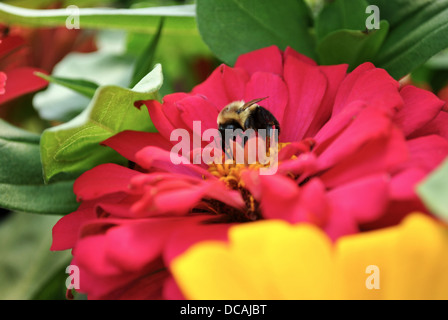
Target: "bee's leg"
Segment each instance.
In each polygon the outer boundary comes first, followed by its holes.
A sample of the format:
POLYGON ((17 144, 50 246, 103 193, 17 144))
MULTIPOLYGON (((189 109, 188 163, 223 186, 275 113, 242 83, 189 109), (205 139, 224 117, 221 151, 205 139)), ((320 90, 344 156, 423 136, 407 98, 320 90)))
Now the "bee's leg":
POLYGON ((253 115, 255 124, 258 129, 262 129, 266 130, 266 134, 265 138, 266 146, 268 149, 271 145, 270 137, 274 137, 274 129, 277 129, 277 137, 280 132, 280 128, 279 123, 272 113, 263 107, 259 106, 256 111, 253 115))
MULTIPOLYGON (((225 137, 225 129, 219 129, 220 135, 221 133, 221 138, 222 150, 225 154, 227 159, 233 159, 233 155, 230 140, 228 142, 225 137)), ((235 141, 235 138, 234 139, 235 141)))
MULTIPOLYGON (((255 132, 255 134, 258 134, 257 129, 258 131, 259 127, 257 123, 257 114, 256 116, 257 111, 255 109, 254 112, 249 115, 244 124, 246 129, 253 129, 255 132)), ((244 147, 249 139, 249 136, 245 135, 243 139, 243 145, 244 147)))
POLYGON ((279 123, 272 113, 263 107, 259 107, 257 111, 257 121, 261 127, 266 128, 267 130, 267 135, 270 136, 271 134, 271 130, 275 129, 274 128, 278 130, 278 135, 280 132, 280 127, 279 123))
POLYGON ((226 147, 225 134, 225 130, 223 129, 219 129, 219 130, 221 137, 221 143, 222 149, 224 152, 226 148, 224 147, 226 147))

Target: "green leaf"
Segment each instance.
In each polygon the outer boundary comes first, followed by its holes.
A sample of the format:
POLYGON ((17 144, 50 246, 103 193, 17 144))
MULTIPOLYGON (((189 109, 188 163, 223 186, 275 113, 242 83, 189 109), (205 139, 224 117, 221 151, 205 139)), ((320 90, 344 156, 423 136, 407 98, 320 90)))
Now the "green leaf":
POLYGON ((414 14, 425 6, 436 1, 432 0, 373 0, 367 0, 370 5, 376 5, 380 10, 380 15, 381 19, 386 19, 390 24, 391 28, 395 27, 405 19, 410 18, 414 14))
POLYGON ((379 51, 388 33, 388 25, 387 21, 381 21, 380 25, 380 29, 371 31, 367 33, 361 31, 347 30, 338 30, 327 35, 319 44, 317 48, 320 63, 327 65, 347 63, 351 67, 348 69, 352 70, 360 64, 367 61, 371 61, 379 51))
MULTIPOLYGON (((157 30, 160 17, 169 17, 166 22, 166 28, 182 28, 186 34, 195 28, 195 5, 179 5, 177 6, 155 7, 135 9, 84 8, 79 8, 80 22, 80 27, 84 29, 121 29, 134 32, 155 33, 157 30)), ((7 24, 18 24, 22 26, 39 27, 45 27, 66 26, 66 22, 72 13, 64 9, 52 9, 40 10, 28 9, 16 7, 2 3, 0 3, 0 22, 7 24)))
POLYGON ((50 76, 39 72, 34 73, 40 77, 48 81, 49 82, 58 84, 81 94, 89 98, 93 98, 95 92, 98 87, 98 84, 88 81, 81 79, 73 79, 50 76))
MULTIPOLYGON (((42 290, 42 286, 59 270, 69 265, 71 257, 70 251, 56 252, 50 251, 52 236, 51 230, 60 217, 58 216, 35 215, 24 213, 13 213, 0 223, 0 250, 1 254, 0 265, 0 300, 26 300, 34 298, 36 294, 42 290)), ((47 296, 47 298, 56 299, 61 295, 56 296, 47 296)), ((65 282, 61 282, 62 289, 65 288, 65 282)))
POLYGON ((70 266, 70 260, 67 259, 67 261, 61 265, 60 270, 55 270, 46 282, 41 285, 31 298, 31 300, 66 300, 66 292, 67 288, 66 287, 65 282, 68 276, 66 269, 69 264, 70 266))
POLYGON ((77 209, 78 204, 73 193, 73 180, 61 181, 46 185, 43 179, 39 148, 40 137, 12 126, 0 119, 0 158, 1 162, 0 171, 0 206, 12 210, 16 210, 34 213, 63 214, 69 213, 77 209))
POLYGON ((421 183, 417 187, 417 192, 427 208, 434 214, 444 220, 448 222, 448 158, 433 172, 421 183))
POLYGON ((365 23, 367 18, 365 10, 368 4, 365 0, 337 0, 327 4, 317 17, 316 22, 316 34, 318 39, 321 40, 327 35, 337 30, 341 29, 356 30, 361 31, 366 29, 365 23))
MULTIPOLYGON (((196 85, 200 82, 205 81, 204 76, 209 75, 220 63, 202 40, 197 29, 188 34, 184 34, 181 30, 172 29, 168 30, 164 23, 163 34, 160 38, 155 55, 154 61, 163 65, 164 78, 163 85, 159 92, 161 96, 175 92, 188 92, 196 85)), ((143 54, 145 47, 143 44, 148 44, 148 35, 140 33, 131 33, 128 37, 128 45, 127 52, 137 60, 143 54)))
POLYGON ((282 0, 280 5, 275 1, 243 0, 222 0, 218 1, 202 0, 197 0, 197 22, 202 38, 216 56, 228 64, 233 65, 239 55, 251 51, 272 45, 277 45, 281 50, 289 46, 310 57, 315 59, 314 46, 314 39, 309 30, 311 23, 311 16, 309 8, 302 0, 282 0))
POLYGON ((41 153, 45 180, 49 181, 57 175, 64 174, 74 177, 91 168, 102 163, 110 162, 125 163, 126 160, 111 149, 101 146, 101 142, 122 131, 127 130, 154 131, 154 127, 145 108, 138 109, 134 106, 134 102, 141 100, 158 99, 157 91, 162 84, 162 77, 161 66, 157 65, 154 70, 139 82, 132 90, 116 86, 100 86, 90 104, 80 115, 69 122, 59 126, 48 129, 42 134, 41 153))
POLYGON ((378 67, 385 68, 394 78, 399 79, 412 71, 440 51, 448 47, 448 0, 438 0, 430 2, 412 14, 406 16, 406 19, 391 30, 380 51, 374 62, 378 67))
POLYGON ((444 50, 431 58, 426 64, 427 67, 434 69, 448 69, 448 50, 444 50))
POLYGON ((162 18, 159 25, 158 30, 139 57, 134 68, 134 72, 131 83, 131 87, 135 85, 152 69, 154 61, 157 46, 159 42, 164 22, 164 18, 162 18))

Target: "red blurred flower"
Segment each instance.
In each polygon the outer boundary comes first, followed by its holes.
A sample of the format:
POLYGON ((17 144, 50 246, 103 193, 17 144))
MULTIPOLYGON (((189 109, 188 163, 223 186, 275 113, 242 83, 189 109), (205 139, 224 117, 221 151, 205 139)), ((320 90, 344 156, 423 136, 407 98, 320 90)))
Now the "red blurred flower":
POLYGON ((0 95, 3 95, 5 92, 5 86, 7 77, 5 73, 1 72, 0 73, 0 95))
POLYGON ((8 28, 4 27, 0 27, 3 31, 0 37, 0 70, 3 74, 0 77, 0 88, 4 89, 3 93, 0 92, 0 105, 10 101, 20 96, 37 91, 45 87, 49 83, 34 74, 36 71, 48 74, 52 71, 55 65, 67 54, 72 51, 87 52, 95 50, 95 46, 91 35, 87 35, 79 30, 69 30, 65 28, 27 29, 15 27, 8 28))
POLYGON ((414 186, 448 155, 448 145, 445 114, 440 111, 444 103, 430 92, 411 86, 402 87, 384 71, 367 62, 348 74, 346 65, 322 66, 290 49, 282 52, 275 46, 241 55, 234 68, 222 65, 203 83, 195 87, 191 93, 178 93, 165 96, 163 104, 153 101, 144 101, 159 133, 124 131, 104 142, 137 165, 131 169, 109 163, 101 165, 85 173, 76 181, 74 190, 82 204, 78 210, 62 218, 54 227, 52 251, 73 248, 74 262, 81 270, 81 291, 86 292, 91 299, 129 298, 134 299, 180 297, 167 269, 172 259, 194 243, 206 239, 226 240, 228 227, 235 223, 260 219, 282 219, 292 223, 309 222, 321 227, 332 239, 366 230, 395 224, 413 210, 426 211, 414 192, 414 186), (170 142, 171 131, 181 127, 193 134, 193 121, 201 120, 202 132, 209 128, 215 128, 218 112, 231 101, 248 100, 268 96, 261 104, 273 113, 280 123, 282 148, 279 153, 280 164, 276 175, 263 176, 256 170, 240 165, 172 164, 169 151, 177 142, 170 142))

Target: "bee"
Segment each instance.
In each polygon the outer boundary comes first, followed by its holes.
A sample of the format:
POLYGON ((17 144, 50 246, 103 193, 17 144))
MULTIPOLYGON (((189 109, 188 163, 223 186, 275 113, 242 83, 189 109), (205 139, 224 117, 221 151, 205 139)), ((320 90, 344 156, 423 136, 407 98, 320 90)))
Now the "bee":
MULTIPOLYGON (((225 137, 225 130, 235 130, 239 129, 243 131, 250 129, 252 129, 256 131, 260 129, 266 129, 267 134, 271 134, 271 130, 276 129, 278 130, 278 134, 280 134, 280 128, 279 123, 272 113, 265 108, 259 105, 258 102, 266 99, 268 97, 255 99, 248 102, 240 101, 236 101, 229 104, 221 110, 217 118, 218 129, 220 132, 222 137, 225 137)), ((223 138, 223 151, 225 148, 225 141, 223 138)))

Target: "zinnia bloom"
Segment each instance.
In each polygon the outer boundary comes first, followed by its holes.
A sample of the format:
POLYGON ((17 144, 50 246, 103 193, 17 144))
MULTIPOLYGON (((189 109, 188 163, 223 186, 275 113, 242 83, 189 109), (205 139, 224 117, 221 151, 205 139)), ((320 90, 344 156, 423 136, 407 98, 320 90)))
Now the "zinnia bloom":
POLYGON ((172 269, 177 281, 188 299, 218 299, 227 300, 242 299, 246 300, 257 299, 263 300, 288 299, 448 299, 448 276, 446 272, 448 265, 448 227, 424 215, 415 213, 405 218, 400 225, 388 228, 340 238, 334 243, 319 229, 309 224, 291 225, 279 220, 267 220, 251 224, 232 227, 229 232, 229 243, 207 241, 195 245, 173 262, 172 269))
MULTIPOLYGON (((131 161, 128 168, 113 164, 103 164, 83 174, 75 183, 74 192, 82 203, 77 211, 62 218, 53 229, 53 250, 73 249, 73 263, 80 268, 80 291, 88 294, 90 299, 115 299, 178 298, 182 297, 169 271, 170 263, 193 244, 206 240, 226 240, 229 228, 238 223, 269 219, 283 220, 289 223, 308 223, 320 228, 333 241, 343 236, 398 224, 406 215, 416 210, 428 212, 414 192, 414 186, 438 165, 448 154, 448 144, 445 117, 441 110, 444 103, 430 92, 411 86, 402 86, 384 71, 366 62, 347 75, 347 65, 322 66, 289 48, 283 52, 274 46, 241 55, 233 68, 221 64, 206 81, 194 88, 191 93, 176 93, 165 96, 162 103, 155 101, 139 101, 136 105, 146 105, 158 133, 124 131, 103 142, 131 161), (218 112, 232 101, 247 101, 268 96, 261 104, 277 118, 281 127, 278 171, 273 175, 260 175, 260 165, 191 163, 174 165, 169 154, 178 141, 169 141, 174 129, 183 129, 195 139, 208 129, 217 127, 218 112), (201 121, 201 129, 194 128, 193 121, 201 121)), ((199 150, 191 148, 191 160, 195 158, 209 142, 203 142, 199 150)))

